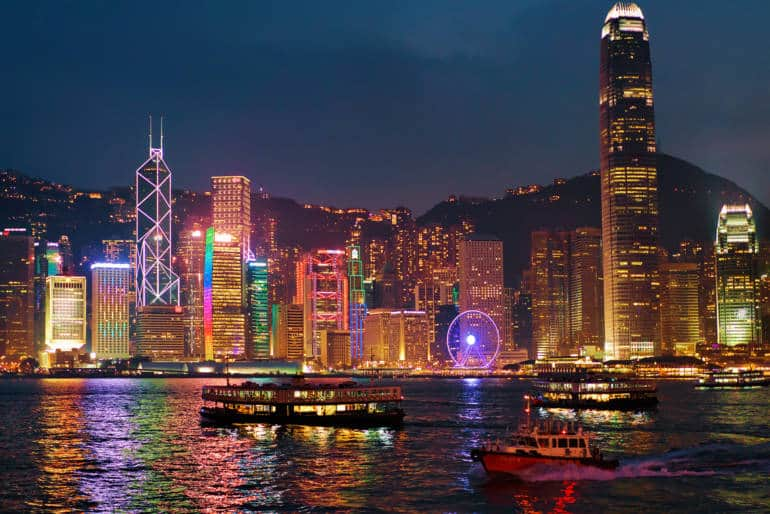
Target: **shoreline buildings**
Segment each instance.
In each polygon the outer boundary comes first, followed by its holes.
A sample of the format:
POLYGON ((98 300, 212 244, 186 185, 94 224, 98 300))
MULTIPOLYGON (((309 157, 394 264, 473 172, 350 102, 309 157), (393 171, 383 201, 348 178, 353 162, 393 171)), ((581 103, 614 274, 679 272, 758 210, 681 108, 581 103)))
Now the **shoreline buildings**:
POLYGON ((605 355, 607 359, 625 359, 655 355, 658 348, 658 321, 657 300, 658 278, 657 254, 658 248, 658 189, 652 74, 648 31, 642 10, 633 2, 618 2, 609 10, 601 31, 601 50, 599 82, 602 227, 604 293, 605 355))

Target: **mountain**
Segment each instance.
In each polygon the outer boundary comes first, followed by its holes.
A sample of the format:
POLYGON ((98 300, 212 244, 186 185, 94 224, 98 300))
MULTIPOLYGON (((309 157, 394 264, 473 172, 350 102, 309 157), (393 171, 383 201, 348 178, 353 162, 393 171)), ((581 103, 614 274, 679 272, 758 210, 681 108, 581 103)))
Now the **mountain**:
MULTIPOLYGON (((439 224, 450 225, 466 218, 474 223, 478 232, 495 234, 503 240, 506 278, 507 285, 517 284, 522 270, 529 266, 531 231, 543 228, 571 229, 581 226, 600 226, 601 212, 600 179, 597 171, 566 180, 558 179, 555 183, 528 194, 511 195, 501 199, 480 201, 474 200, 445 201, 436 205, 417 220, 419 225, 439 224)), ((680 241, 688 239, 706 244, 713 243, 718 215, 722 205, 726 203, 749 203, 754 211, 760 238, 770 240, 770 211, 746 191, 727 179, 707 172, 684 160, 665 154, 658 154, 660 233, 661 246, 671 249, 677 246, 680 241)))

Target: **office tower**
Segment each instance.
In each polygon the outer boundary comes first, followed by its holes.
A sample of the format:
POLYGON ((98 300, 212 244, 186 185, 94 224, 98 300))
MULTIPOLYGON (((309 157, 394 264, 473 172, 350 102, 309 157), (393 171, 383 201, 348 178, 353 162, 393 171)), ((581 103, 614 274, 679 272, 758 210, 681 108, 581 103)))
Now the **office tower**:
POLYGON ((74 258, 72 248, 70 241, 67 235, 61 235, 58 242, 59 252, 61 260, 61 274, 68 275, 74 274, 75 268, 74 258))
POLYGON ((238 240, 242 250, 243 260, 249 258, 251 225, 251 195, 250 180, 243 176, 215 176, 211 178, 212 196, 212 225, 216 233, 225 233, 229 234, 238 240))
POLYGON ((421 227, 417 231, 417 275, 422 276, 429 272, 433 268, 441 268, 449 265, 450 243, 450 237, 448 229, 441 225, 437 224, 421 227))
POLYGON ((695 262, 667 262, 660 265, 661 294, 660 302, 661 324, 661 350, 666 353, 672 353, 676 355, 695 355, 697 345, 700 341, 699 294, 700 286, 699 265, 695 262))
POLYGON ((364 321, 364 336, 363 340, 364 350, 364 358, 365 362, 374 363, 381 363, 394 362, 398 360, 398 352, 391 355, 390 351, 388 335, 388 327, 391 309, 370 309, 364 321))
POLYGON ((86 344, 86 303, 87 299, 86 284, 86 276, 65 276, 47 276, 46 283, 46 296, 45 339, 46 351, 50 353, 59 351, 68 352, 79 350, 86 344))
POLYGON ((618 1, 607 14, 601 33, 600 92, 600 146, 604 296, 605 354, 608 359, 625 359, 653 353, 658 339, 657 285, 658 205, 655 129, 649 36, 642 11, 635 3, 618 1))
POLYGON ((180 296, 181 304, 184 310, 185 326, 185 352, 189 356, 201 359, 205 358, 203 329, 204 331, 203 312, 203 285, 205 250, 205 232, 200 223, 194 222, 180 232, 176 255, 177 268, 180 280, 180 296))
POLYGON ((392 265, 386 262, 375 276, 373 283, 373 291, 374 301, 372 305, 375 308, 389 308, 393 309, 400 305, 402 283, 399 281, 392 265))
POLYGON ((131 284, 131 271, 129 263, 96 263, 91 265, 92 278, 91 283, 91 347, 98 359, 117 359, 129 357, 129 296, 131 284))
POLYGON ((297 264, 296 285, 297 294, 294 302, 304 306, 305 357, 320 357, 320 330, 347 330, 349 325, 348 288, 345 266, 345 255, 343 250, 322 249, 306 253, 297 264))
POLYGON ((204 271, 204 292, 203 303, 204 325, 204 342, 206 359, 221 359, 245 357, 246 336, 244 272, 242 264, 242 247, 237 237, 227 233, 215 232, 214 227, 207 229, 204 271))
POLYGON ((137 334, 135 355, 149 357, 155 361, 177 361, 185 358, 185 327, 184 310, 181 306, 173 305, 154 305, 143 308, 139 313, 137 319, 137 334))
POLYGON ((451 322, 456 318, 459 313, 457 305, 453 303, 439 306, 436 317, 436 335, 431 354, 431 360, 447 363, 451 360, 448 351, 447 344, 447 336, 451 322))
MULTIPOLYGON (((460 247, 459 264, 460 312, 471 310, 477 310, 486 314, 494 321, 500 335, 500 345, 509 338, 505 321, 505 316, 503 272, 503 242, 495 236, 476 234, 467 235, 460 247)), ((484 319, 479 316, 480 323, 484 319)), ((471 323, 474 318, 470 317, 471 323)))
POLYGON ((59 250, 59 246, 58 242, 47 242, 45 255, 47 264, 46 276, 54 276, 62 274, 62 259, 59 250))
POLYGON ((758 343, 761 330, 758 314, 758 290, 757 261, 759 250, 755 222, 751 208, 746 205, 726 205, 722 207, 719 217, 715 244, 718 341, 720 347, 732 347, 744 344, 750 352, 758 343))
POLYGON ((603 335, 604 331, 603 316, 603 293, 601 229, 592 227, 580 227, 570 232, 569 269, 569 307, 570 341, 571 351, 581 350, 588 346, 597 349, 603 347, 603 335))
POLYGON ((267 358, 271 356, 269 325, 268 280, 268 264, 265 259, 247 261, 246 271, 247 279, 248 344, 247 353, 256 358, 267 358))
POLYGON ((320 350, 321 350, 320 357, 321 364, 326 368, 341 369, 351 367, 350 338, 350 334, 347 330, 328 329, 324 329, 319 332, 320 350))
POLYGON ((399 295, 396 302, 398 307, 411 304, 413 300, 411 296, 417 276, 418 251, 417 244, 417 229, 410 209, 400 207, 391 211, 392 237, 392 263, 396 279, 400 282, 399 295))
POLYGON ((431 355, 438 355, 435 350, 438 336, 438 329, 439 323, 438 316, 441 306, 453 304, 453 287, 456 281, 457 272, 455 267, 450 268, 434 268, 428 276, 418 280, 414 290, 414 310, 425 311, 429 321, 429 340, 433 346, 431 350, 431 355))
POLYGON ((0 233, 0 354, 10 358, 35 355, 35 319, 35 250, 33 240, 24 229, 6 229, 0 233))
POLYGON ((137 275, 136 277, 137 309, 152 306, 179 306, 178 290, 180 281, 172 269, 172 174, 164 159, 162 121, 161 128, 160 148, 152 148, 152 125, 150 119, 150 141, 149 158, 137 169, 135 186, 136 200, 137 275))
POLYGON ((276 350, 276 357, 295 360, 302 359, 304 354, 304 309, 303 305, 293 304, 272 304, 273 320, 273 324, 272 329, 275 335, 274 337, 276 350))
POLYGON ((536 357, 540 359, 568 353, 569 334, 569 233, 562 231, 541 230, 532 232, 531 236, 532 304, 532 335, 536 351, 536 357))
POLYGON ((700 325, 701 339, 708 345, 716 345, 718 341, 717 328, 716 269, 715 248, 713 244, 707 246, 703 251, 698 261, 700 273, 699 308, 700 325))
POLYGON ((349 246, 347 250, 349 293, 349 306, 350 358, 352 363, 357 364, 363 359, 363 324, 366 313, 365 293, 363 279, 363 266, 360 253, 360 248, 357 246, 349 246))
POLYGON ((430 344, 429 335, 431 323, 424 311, 399 310, 390 312, 387 325, 389 353, 392 360, 415 366, 423 365, 430 361, 430 344))
POLYGON ((136 271, 137 257, 137 244, 135 240, 113 239, 102 240, 104 258, 104 262, 111 263, 129 263, 132 279, 136 271))

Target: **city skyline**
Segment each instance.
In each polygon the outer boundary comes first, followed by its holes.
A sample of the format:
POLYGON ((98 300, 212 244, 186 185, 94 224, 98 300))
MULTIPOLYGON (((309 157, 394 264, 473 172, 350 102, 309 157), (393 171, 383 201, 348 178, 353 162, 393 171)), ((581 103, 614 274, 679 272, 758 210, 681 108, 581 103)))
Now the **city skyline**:
MULTIPOLYGON (((361 6, 347 10, 348 16, 338 21, 339 7, 314 8, 315 23, 295 18, 278 6, 250 37, 242 29, 259 19, 259 8, 243 6, 240 20, 229 19, 233 14, 214 13, 238 29, 224 38, 234 49, 223 62, 252 89, 252 98, 215 80, 188 81, 181 86, 190 93, 170 97, 167 77, 144 93, 132 93, 116 104, 110 96, 122 99, 144 45, 126 49, 119 30, 107 38, 106 48, 125 58, 118 61, 97 53, 89 64, 89 84, 76 88, 83 77, 76 66, 67 75, 58 94, 31 109, 25 98, 40 86, 22 87, 37 77, 23 51, 8 56, 22 71, 9 89, 11 130, 0 153, 2 165, 89 189, 123 184, 145 142, 146 113, 167 114, 167 138, 179 186, 203 191, 211 174, 243 174, 277 194, 318 203, 376 208, 403 203, 419 213, 451 193, 490 196, 513 184, 548 183, 553 178, 599 167, 596 152, 595 73, 596 41, 590 28, 599 23, 609 7, 599 1, 586 3, 555 2, 506 6, 499 2, 443 9, 434 24, 426 21, 421 8, 405 6, 388 9, 361 6), (549 133, 555 119, 566 119, 570 134, 561 152, 538 152, 560 134, 549 133), (362 49, 380 49, 368 65, 341 49, 348 37, 362 49), (320 63, 307 65, 309 48, 324 35, 338 44, 318 49, 320 63), (561 68, 571 74, 570 87, 549 103, 541 95, 553 98, 561 68), (102 149, 84 167, 79 157, 85 140, 102 149), (359 178, 362 170, 379 177, 375 196, 359 178), (341 76, 329 84, 314 74, 322 64, 341 76), (264 64, 257 77, 237 64, 237 58, 264 64), (415 187, 401 195, 395 184, 407 177, 420 177, 415 187), (82 123, 76 131, 61 129, 75 114, 95 123, 82 123), (550 28, 546 38, 526 28, 547 19, 550 28), (382 37, 381 47, 359 34, 364 25, 382 37), (360 67, 367 88, 354 88, 351 73, 360 67), (387 90, 373 80, 383 75, 400 87, 387 90), (566 60, 559 50, 567 41, 576 55, 566 60), (413 108, 423 100, 434 106, 427 113, 413 108), (413 128, 404 134, 391 129, 396 122, 413 128), (453 78, 451 87, 436 84, 441 76, 453 78), (459 41, 464 28, 477 36, 459 41), (457 149, 439 156, 438 145, 457 149), (489 24, 489 36, 472 31, 489 24), (283 74, 273 73, 281 62, 288 67, 283 74), (299 83, 307 83, 309 90, 300 95, 299 83), (544 69, 543 62, 557 63, 553 70, 544 69), (90 92, 88 103, 77 101, 90 92), (193 103, 200 96, 211 101, 193 103), (212 114, 213 104, 223 109, 212 114)), ((759 2, 731 13, 733 23, 723 24, 721 3, 700 2, 697 16, 686 6, 652 1, 642 6, 653 21, 657 100, 662 109, 658 121, 660 150, 689 159, 750 189, 768 204, 768 150, 756 143, 767 138, 761 109, 745 109, 746 104, 768 105, 767 90, 734 80, 732 71, 751 68, 760 82, 770 68, 761 64, 767 56, 742 50, 761 47, 755 25, 769 7, 759 2), (699 39, 678 41, 681 26, 715 37, 709 42, 699 39)), ((83 24, 93 15, 104 15, 108 26, 120 18, 117 6, 92 9, 77 3, 63 15, 72 36, 61 39, 60 57, 64 63, 76 58, 89 32, 83 24)), ((206 50, 196 43, 185 49, 161 41, 159 53, 183 78, 191 74, 190 52, 206 50), (171 60, 166 44, 182 53, 171 60)), ((25 6, 13 6, 28 34, 57 34, 59 24, 27 12, 25 6)), ((207 9, 196 8, 180 15, 192 22, 175 29, 180 42, 196 42, 189 30, 207 9)), ((48 36, 33 37, 29 52, 45 46, 48 36)), ((161 4, 158 16, 180 14, 161 4)), ((213 30, 198 37, 208 41, 221 34, 213 30)), ((215 43, 205 56, 224 50, 215 43)))

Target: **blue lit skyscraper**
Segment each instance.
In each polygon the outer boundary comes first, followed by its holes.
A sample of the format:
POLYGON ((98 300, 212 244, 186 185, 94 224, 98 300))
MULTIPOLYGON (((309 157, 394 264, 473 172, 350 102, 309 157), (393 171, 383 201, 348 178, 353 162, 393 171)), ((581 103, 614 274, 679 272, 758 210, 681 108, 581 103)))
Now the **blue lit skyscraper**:
POLYGON ((268 294, 268 266, 266 260, 249 260, 247 264, 247 299, 249 336, 249 345, 247 349, 255 358, 267 358, 271 356, 270 337, 268 322, 269 315, 268 294))

